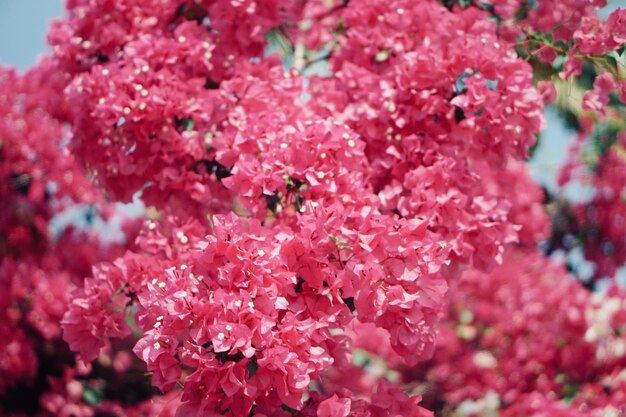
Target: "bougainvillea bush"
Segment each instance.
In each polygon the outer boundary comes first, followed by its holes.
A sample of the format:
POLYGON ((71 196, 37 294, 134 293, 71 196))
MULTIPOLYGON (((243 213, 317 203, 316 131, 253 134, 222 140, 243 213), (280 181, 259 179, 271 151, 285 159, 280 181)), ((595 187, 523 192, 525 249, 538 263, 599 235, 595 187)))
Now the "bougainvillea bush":
POLYGON ((67 0, 65 17, 52 23, 48 36, 51 52, 26 74, 0 68, 0 283, 0 415, 74 417, 171 416, 234 417, 619 416, 626 413, 626 294, 619 284, 626 257, 626 72, 625 65, 626 11, 618 9, 602 20, 596 13, 607 1, 261 0, 67 0), (525 162, 552 138, 545 133, 544 105, 552 105, 575 132, 555 190, 535 183, 525 162), (141 217, 131 216, 121 203, 142 201, 141 217), (581 273, 571 257, 592 266, 590 275, 581 273), (573 190, 590 190, 588 198, 570 198, 573 190), (122 236, 109 236, 117 226, 122 236))

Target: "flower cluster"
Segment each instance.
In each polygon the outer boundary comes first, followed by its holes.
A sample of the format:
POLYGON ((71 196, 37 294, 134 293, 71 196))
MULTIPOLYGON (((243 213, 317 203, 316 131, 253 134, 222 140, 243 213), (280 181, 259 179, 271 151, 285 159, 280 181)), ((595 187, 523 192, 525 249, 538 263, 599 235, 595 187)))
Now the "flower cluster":
MULTIPOLYGON (((619 8, 605 21, 599 18, 597 10, 607 5, 607 0, 567 0, 556 2, 549 2, 518 0, 508 0, 502 1, 482 0, 464 2, 460 1, 452 7, 458 10, 468 6, 485 11, 499 26, 500 36, 512 42, 521 42, 522 47, 527 47, 539 37, 548 36, 548 44, 533 53, 544 63, 551 64, 564 47, 571 47, 570 55, 572 59, 576 53, 600 56, 607 52, 621 48, 625 42, 624 21, 625 11, 619 8)), ((443 3, 457 3, 444 1, 443 3)))
POLYGON ((67 150, 60 148, 60 141, 64 133, 60 123, 48 113, 45 103, 38 98, 53 89, 40 90, 37 84, 38 70, 20 78, 14 71, 2 68, 0 72, 0 85, 3 92, 0 98, 0 112, 4 116, 0 120, 0 194, 4 202, 0 208, 0 255, 25 256, 44 249, 48 238, 48 222, 56 210, 62 209, 67 203, 63 198, 78 202, 88 201, 95 196, 94 189, 77 167, 74 159, 67 150))
POLYGON ((561 183, 565 186, 571 184, 581 187, 588 187, 594 191, 590 201, 576 202, 572 207, 572 212, 575 222, 569 232, 575 234, 583 246, 585 257, 595 264, 594 278, 605 278, 614 276, 617 269, 626 263, 626 242, 624 241, 626 209, 622 196, 626 187, 624 180, 626 173, 626 162, 624 150, 626 143, 626 131, 607 130, 601 125, 592 128, 587 134, 581 133, 570 153, 570 160, 561 173, 561 183))
POLYGON ((560 91, 555 104, 566 114, 576 117, 577 136, 570 149, 566 165, 561 170, 559 184, 563 195, 568 189, 591 190, 591 197, 579 198, 564 206, 564 218, 571 219, 561 222, 560 229, 553 238, 562 235, 567 238, 556 246, 568 250, 576 246, 582 246, 586 259, 594 263, 593 280, 612 277, 626 261, 623 220, 624 216, 623 194, 625 189, 623 178, 624 156, 623 150, 626 127, 624 123, 624 105, 626 101, 626 81, 621 70, 620 53, 624 43, 623 23, 626 10, 616 9, 606 21, 601 21, 595 15, 584 18, 580 28, 574 35, 575 40, 568 45, 553 46, 566 61, 560 76, 566 79, 573 75, 580 75, 588 80, 568 79, 566 84, 559 80, 553 81, 560 91))
POLYGON ((255 0, 230 1, 226 0, 125 0, 121 1, 101 0, 73 0, 67 4, 68 17, 54 22, 47 37, 54 50, 54 54, 63 69, 73 74, 81 73, 103 65, 122 64, 126 59, 127 45, 148 36, 163 40, 169 39, 188 45, 197 56, 188 55, 187 64, 194 61, 199 65, 194 71, 202 72, 218 83, 230 74, 240 62, 244 62, 248 58, 262 56, 266 44, 265 39, 266 33, 272 29, 295 19, 299 11, 298 2, 282 0, 259 1, 255 0))
POLYGON ((467 273, 450 290, 450 302, 446 318, 441 324, 435 358, 420 368, 409 371, 405 378, 419 382, 416 390, 426 390, 426 401, 444 401, 460 415, 499 413, 506 416, 538 416, 551 411, 558 415, 576 416, 580 415, 603 416, 612 409, 619 411, 626 399, 626 381, 623 370, 626 360, 626 342, 623 318, 626 313, 623 294, 615 293, 596 297, 570 277, 563 268, 552 263, 537 252, 520 250, 511 252, 503 265, 498 267, 489 275, 476 272, 467 273))
POLYGON ((311 87, 318 111, 338 115, 363 137, 374 176, 373 187, 380 197, 385 211, 398 213, 402 216, 424 218, 452 249, 452 257, 458 264, 467 263, 486 269, 501 256, 503 245, 516 239, 515 231, 507 217, 509 204, 503 196, 488 191, 473 166, 475 160, 485 161, 487 171, 501 169, 508 161, 523 158, 535 140, 534 136, 543 126, 542 108, 538 93, 532 86, 530 66, 517 58, 509 43, 498 38, 496 25, 486 21, 484 12, 472 7, 453 13, 433 1, 426 7, 414 7, 407 1, 383 2, 370 1, 351 3, 343 12, 341 20, 347 34, 338 39, 339 47, 330 60, 333 77, 315 79, 311 87))
POLYGON ((63 132, 60 123, 47 113, 44 103, 37 101, 39 87, 32 82, 38 77, 35 71, 23 77, 18 76, 14 71, 2 68, 0 72, 0 111, 3 115, 0 125, 0 193, 3 203, 0 209, 0 280, 4 289, 0 303, 2 346, 0 357, 0 395, 20 381, 34 379, 38 366, 36 351, 41 339, 52 340, 61 338, 58 323, 64 312, 75 277, 61 266, 53 248, 48 223, 54 214, 68 203, 66 199, 88 198, 93 188, 76 167, 72 157, 58 145, 63 132))
POLYGON ((196 414, 215 409, 233 416, 247 414, 254 407, 258 412, 271 414, 283 405, 296 409, 303 408, 302 397, 311 382, 335 362, 344 363, 349 341, 342 330, 356 316, 361 322, 370 322, 388 330, 393 348, 410 364, 431 355, 435 328, 447 286, 440 274, 448 253, 423 221, 399 219, 370 208, 376 198, 368 188, 363 143, 348 128, 330 121, 305 122, 275 132, 282 140, 235 135, 231 146, 237 159, 223 184, 237 193, 242 219, 233 215, 211 215, 209 228, 195 221, 182 224, 172 217, 161 228, 151 221, 138 241, 144 251, 98 267, 82 293, 76 295, 64 322, 66 341, 88 361, 95 359, 111 338, 122 338, 131 333, 125 318, 132 313, 143 336, 134 349, 153 373, 153 384, 168 392, 184 374, 183 409, 196 414))
MULTIPOLYGON (((625 297, 617 288, 597 298, 536 249, 550 230, 543 191, 531 180, 524 163, 544 125, 543 104, 559 100, 558 85, 540 77, 537 70, 577 76, 586 64, 620 48, 624 40, 622 10, 602 24, 594 14, 602 0, 570 0, 553 4, 513 0, 490 2, 383 0, 69 0, 67 17, 53 23, 49 36, 53 54, 24 76, 0 69, 0 194, 7 203, 0 208, 0 281, 7 290, 0 295, 0 414, 53 416, 426 417, 445 409, 460 415, 499 413, 503 416, 588 413, 600 416, 625 402, 625 297), (126 243, 104 246, 95 231, 56 226, 55 217, 76 204, 89 204, 85 222, 117 212, 112 204, 138 198, 147 206, 141 222, 126 225, 126 243)), ((613 97, 625 93, 619 72, 603 67, 581 99, 582 123, 596 118, 609 133, 600 137, 592 178, 598 190, 591 204, 576 209, 578 223, 596 227, 585 238, 587 256, 593 257, 601 236, 615 256, 599 269, 612 275, 625 256, 622 197, 624 138, 615 116, 624 113, 613 97)), ((580 165, 573 150, 571 172, 580 165)))
POLYGON ((229 198, 210 192, 216 176, 224 175, 221 168, 212 164, 211 137, 222 129, 228 112, 245 92, 216 91, 222 81, 238 73, 240 78, 254 75, 255 69, 250 68, 249 59, 262 56, 265 45, 265 33, 285 21, 289 21, 298 8, 289 1, 218 1, 188 1, 114 2, 104 0, 70 2, 68 19, 56 22, 49 35, 60 69, 75 75, 65 92, 70 101, 74 136, 72 142, 73 151, 101 185, 116 200, 129 201, 134 193, 146 187, 144 199, 150 205, 165 201, 186 206, 191 203, 211 206, 229 198))
MULTIPOLYGON (((0 193, 3 203, 0 209, 0 280, 3 290, 0 296, 0 414, 8 416, 38 415, 45 416, 94 416, 95 410, 84 400, 90 397, 86 381, 97 376, 90 367, 76 368, 74 356, 62 339, 61 320, 71 302, 71 295, 82 283, 94 263, 114 259, 123 253, 124 245, 120 243, 103 244, 93 228, 62 227, 54 220, 74 209, 78 203, 91 207, 76 216, 84 216, 87 225, 98 217, 105 219, 117 210, 102 199, 100 194, 77 164, 65 145, 67 133, 62 125, 67 113, 60 93, 67 79, 56 73, 52 62, 46 59, 36 68, 21 76, 6 68, 0 69, 0 112, 0 193)), ((111 398, 110 405, 122 410, 130 407, 123 401, 111 398)), ((131 228, 127 228, 128 236, 132 238, 131 228)))
MULTIPOLYGON (((214 16, 214 8, 184 6, 175 23, 157 16, 146 29, 139 8, 123 36, 116 37, 117 56, 93 61, 82 57, 83 68, 65 67, 76 72, 67 89, 72 117, 74 150, 112 197, 127 200, 140 189, 145 202, 162 211, 161 221, 147 224, 138 242, 141 250, 95 268, 64 317, 65 339, 89 362, 136 329, 143 334, 133 350, 146 362, 154 384, 166 392, 181 382, 184 413, 274 413, 282 407, 305 410, 316 402, 302 398, 331 366, 340 370, 351 350, 347 329, 356 320, 385 330, 395 352, 410 365, 431 355, 448 279, 470 264, 487 269, 500 258, 505 244, 517 239, 517 228, 507 216, 515 195, 509 195, 491 172, 524 157, 543 123, 541 96, 532 86, 530 66, 518 59, 506 42, 499 45, 495 26, 476 19, 483 13, 470 10, 456 15, 434 1, 422 9, 398 1, 391 9, 380 1, 336 7, 344 28, 336 40, 342 48, 330 59, 334 77, 313 79, 309 88, 296 71, 284 72, 271 57, 245 63, 245 58, 259 54, 258 48, 242 49, 227 42, 214 25, 235 21, 214 16), (236 69, 225 71, 210 58, 221 49, 234 51, 236 69), (431 25, 435 19, 460 32, 452 40, 431 25), (418 68, 432 59, 442 69, 429 77, 418 68), (375 38, 367 35, 372 18, 379 22, 375 38), (359 77, 360 86, 348 80, 359 77)), ((71 28, 76 22, 92 20, 100 6, 92 5, 58 27, 71 28)), ((336 19, 335 8, 324 14, 314 1, 303 12, 307 18, 336 19)), ((124 14, 91 24, 107 34, 124 14)), ((62 46, 57 52, 60 63, 77 52, 62 46)), ((98 48, 87 35, 82 35, 83 49, 98 48)), ((292 26, 283 39, 300 37, 292 26)), ((289 27, 288 6, 279 14, 289 27)), ((262 22, 263 11, 246 8, 262 22)))

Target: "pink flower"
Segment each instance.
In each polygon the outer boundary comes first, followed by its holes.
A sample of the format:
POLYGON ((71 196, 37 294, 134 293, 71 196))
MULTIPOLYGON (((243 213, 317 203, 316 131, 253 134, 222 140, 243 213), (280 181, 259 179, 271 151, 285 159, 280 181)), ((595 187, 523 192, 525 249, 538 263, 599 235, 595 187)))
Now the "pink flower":
POLYGON ((582 103, 583 109, 595 111, 602 115, 605 115, 605 109, 609 102, 611 92, 617 88, 617 84, 612 74, 607 72, 604 72, 594 79, 593 89, 588 91, 584 94, 582 103))
POLYGON ((348 398, 339 398, 335 393, 334 395, 320 403, 317 410, 317 417, 346 417, 350 414, 351 404, 351 400, 348 398))
POLYGON ((569 56, 566 61, 564 65, 563 72, 559 73, 560 77, 565 80, 569 79, 573 75, 578 76, 582 74, 582 66, 583 62, 579 59, 572 56, 569 56))
POLYGON ((550 81, 539 81, 537 87, 539 91, 543 98, 544 104, 549 105, 553 103, 557 96, 557 92, 554 84, 550 81))

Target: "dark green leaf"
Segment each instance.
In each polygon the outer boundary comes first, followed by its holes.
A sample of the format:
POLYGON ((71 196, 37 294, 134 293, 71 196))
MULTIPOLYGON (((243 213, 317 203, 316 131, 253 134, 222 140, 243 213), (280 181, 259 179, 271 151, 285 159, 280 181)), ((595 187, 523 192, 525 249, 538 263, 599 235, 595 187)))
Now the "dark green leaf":
POLYGON ((101 389, 95 389, 88 385, 84 383, 83 396, 83 401, 87 404, 91 405, 95 405, 99 404, 102 400, 104 395, 101 389))
POLYGON ((292 408, 284 404, 282 404, 281 407, 283 410, 288 412, 292 414, 292 415, 297 413, 298 410, 292 408))
POLYGON ((254 357, 252 358, 251 358, 246 367, 246 369, 248 373, 248 379, 250 379, 255 375, 258 370, 258 364, 255 357, 254 357))

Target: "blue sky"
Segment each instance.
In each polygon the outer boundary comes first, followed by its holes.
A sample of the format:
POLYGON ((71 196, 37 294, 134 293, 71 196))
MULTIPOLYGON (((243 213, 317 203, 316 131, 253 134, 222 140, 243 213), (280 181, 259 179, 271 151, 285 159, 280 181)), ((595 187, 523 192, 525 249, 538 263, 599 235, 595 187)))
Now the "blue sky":
POLYGON ((62 15, 62 0, 0 0, 0 64, 16 66, 23 71, 37 62, 37 58, 46 48, 45 36, 50 19, 62 15))

